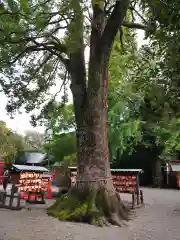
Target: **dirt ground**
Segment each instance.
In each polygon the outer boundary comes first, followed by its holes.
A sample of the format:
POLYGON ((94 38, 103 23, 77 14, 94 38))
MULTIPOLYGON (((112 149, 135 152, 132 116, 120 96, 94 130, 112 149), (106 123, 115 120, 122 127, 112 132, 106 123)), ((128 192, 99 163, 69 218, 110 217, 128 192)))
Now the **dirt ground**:
MULTIPOLYGON (((61 222, 46 215, 45 210, 45 206, 41 204, 41 207, 34 206, 30 211, 26 209, 21 211, 13 211, 0 209, 0 240, 50 240, 122 240, 180 240, 180 229, 179 225, 180 221, 180 191, 173 190, 143 189, 144 193, 145 207, 136 210, 135 218, 129 222, 127 227, 117 228, 119 227, 110 227, 100 228, 83 224, 61 222)), ((129 200, 129 196, 122 196, 125 200, 129 200)))

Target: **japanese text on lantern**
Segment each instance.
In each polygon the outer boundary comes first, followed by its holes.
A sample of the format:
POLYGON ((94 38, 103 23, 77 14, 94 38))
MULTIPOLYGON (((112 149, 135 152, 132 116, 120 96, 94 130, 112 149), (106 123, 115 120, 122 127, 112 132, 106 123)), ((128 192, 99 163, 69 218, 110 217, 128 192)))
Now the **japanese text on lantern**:
POLYGON ((31 172, 28 172, 24 173, 20 173, 19 186, 19 191, 37 192, 43 192, 47 191, 48 185, 48 179, 43 177, 43 174, 31 172))

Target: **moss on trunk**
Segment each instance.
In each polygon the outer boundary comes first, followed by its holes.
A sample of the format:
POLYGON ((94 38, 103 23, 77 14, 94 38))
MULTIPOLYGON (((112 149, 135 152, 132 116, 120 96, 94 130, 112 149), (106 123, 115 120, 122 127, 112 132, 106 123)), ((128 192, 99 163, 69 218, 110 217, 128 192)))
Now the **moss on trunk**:
POLYGON ((125 222, 121 220, 128 220, 129 210, 125 207, 120 198, 118 194, 107 189, 108 188, 104 186, 97 189, 99 190, 92 190, 86 189, 82 191, 80 188, 74 187, 66 194, 57 199, 55 203, 50 207, 47 210, 48 215, 55 217, 62 221, 67 221, 82 222, 91 224, 99 226, 106 226, 110 224, 121 226, 125 222))

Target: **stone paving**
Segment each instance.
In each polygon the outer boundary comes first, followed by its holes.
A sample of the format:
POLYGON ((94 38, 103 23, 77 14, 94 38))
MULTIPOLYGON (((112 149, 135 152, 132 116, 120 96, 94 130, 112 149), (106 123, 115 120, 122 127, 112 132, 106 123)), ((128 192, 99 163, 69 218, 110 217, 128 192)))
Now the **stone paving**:
MULTIPOLYGON (((133 220, 129 222, 127 227, 117 228, 119 227, 110 227, 100 228, 83 224, 61 222, 46 215, 44 207, 40 207, 34 206, 29 212, 27 209, 20 211, 13 211, 0 209, 0 240, 42 240, 116 240, 180 240, 180 229, 179 225, 180 221, 180 191, 176 190, 148 189, 143 189, 144 193, 145 207, 136 210, 135 216, 133 220)), ((122 196, 126 201, 129 196, 122 196)))

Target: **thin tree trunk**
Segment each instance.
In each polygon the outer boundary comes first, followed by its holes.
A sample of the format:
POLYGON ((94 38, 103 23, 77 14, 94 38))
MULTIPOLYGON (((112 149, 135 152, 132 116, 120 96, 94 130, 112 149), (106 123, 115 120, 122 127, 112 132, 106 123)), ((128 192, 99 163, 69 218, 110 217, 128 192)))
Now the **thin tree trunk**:
POLYGON ((161 166, 161 162, 159 158, 157 159, 156 160, 153 165, 154 165, 153 168, 153 186, 156 187, 161 187, 162 185, 162 175, 161 166))

